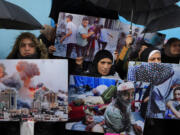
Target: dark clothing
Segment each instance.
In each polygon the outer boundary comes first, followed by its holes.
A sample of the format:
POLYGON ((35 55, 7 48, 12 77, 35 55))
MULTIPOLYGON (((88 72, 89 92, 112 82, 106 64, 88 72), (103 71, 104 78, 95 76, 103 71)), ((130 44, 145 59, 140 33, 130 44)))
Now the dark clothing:
POLYGON ((73 43, 68 43, 70 44, 67 44, 66 57, 70 58, 71 56, 71 54, 74 47, 76 50, 77 56, 79 57, 80 56, 79 53, 79 49, 77 45, 73 43))
POLYGON ((102 133, 94 133, 90 132, 74 131, 66 130, 65 128, 65 124, 67 123, 63 122, 36 122, 35 124, 34 131, 34 135, 105 135, 102 133))
POLYGON ((57 134, 61 135, 59 134, 63 135, 67 135, 66 132, 65 127, 65 123, 63 122, 36 122, 34 125, 34 135, 59 135, 57 134))
POLYGON ((114 66, 114 70, 117 72, 121 79, 126 79, 127 77, 128 69, 125 62, 120 60, 119 58, 119 60, 114 62, 115 63, 114 66))
POLYGON ((39 41, 41 39, 45 45, 46 47, 47 48, 52 45, 54 45, 54 42, 50 41, 42 34, 40 34, 38 38, 39 41))
MULTIPOLYGON (((102 51, 97 52, 94 58, 93 62, 88 62, 84 61, 82 66, 77 65, 74 59, 73 61, 72 58, 70 64, 72 64, 68 67, 71 67, 72 70, 70 70, 70 74, 79 75, 84 75, 88 76, 101 77, 102 75, 98 73, 98 71, 97 67, 98 63, 101 59, 108 58, 113 61, 113 57, 111 53, 109 51, 105 50, 100 50, 102 51)), ((109 74, 106 76, 114 75, 115 73, 115 69, 114 65, 113 65, 110 70, 109 74)))
POLYGON ((148 102, 149 101, 145 102, 144 101, 147 97, 149 97, 150 92, 151 88, 151 84, 146 90, 143 96, 142 101, 143 101, 140 108, 140 112, 142 117, 145 119, 146 115, 147 105, 148 107, 148 102))
POLYGON ((178 57, 171 57, 166 55, 164 51, 164 48, 161 52, 161 59, 162 63, 170 63, 179 64, 180 60, 180 56, 178 57))
POLYGON ((86 71, 87 73, 89 70, 89 68, 92 63, 92 62, 83 61, 83 62, 82 66, 81 66, 77 64, 76 65, 76 60, 74 59, 69 59, 69 69, 70 67, 69 73, 75 75, 86 75, 86 71))
MULTIPOLYGON (((72 59, 70 63, 72 65, 68 66, 72 69, 68 70, 71 71, 68 73, 75 75, 90 76, 96 77, 100 77, 103 76, 95 72, 93 72, 94 67, 92 63, 93 62, 90 62, 84 61, 82 66, 77 65, 75 62, 75 60, 73 61, 72 59)), ((115 69, 114 64, 111 69, 109 74, 106 76, 113 75, 115 74, 115 69)))
POLYGON ((107 42, 104 42, 100 40, 98 40, 98 46, 100 51, 100 49, 104 50, 106 48, 107 44, 107 42), (102 48, 101 46, 102 44, 102 48))
POLYGON ((151 52, 155 50, 159 50, 153 47, 149 47, 147 48, 141 53, 140 57, 140 61, 144 62, 148 62, 148 59, 151 52))
POLYGON ((166 119, 167 120, 163 119, 157 119, 147 118, 145 122, 144 132, 143 135, 169 135, 174 133, 175 131, 175 134, 179 135, 180 133, 179 126, 180 122, 179 120, 171 119, 172 120, 166 119))
POLYGON ((20 135, 20 123, 19 122, 15 122, 9 121, 10 122, 6 121, 1 121, 0 124, 0 128, 1 134, 8 135, 20 135))
POLYGON ((87 47, 89 46, 83 46, 77 45, 78 50, 77 55, 78 57, 82 57, 80 56, 85 57, 87 51, 87 47))
MULTIPOLYGON (((95 71, 97 70, 93 70, 95 69, 94 66, 94 65, 93 62, 89 69, 89 71, 87 75, 97 77, 101 77, 102 75, 95 71)), ((113 64, 108 75, 105 76, 113 76, 115 73, 115 68, 113 64)))
MULTIPOLYGON (((113 57, 111 53, 112 52, 110 52, 106 50, 102 50, 98 51, 94 57, 94 59, 92 63, 92 65, 89 70, 90 70, 90 73, 95 76, 99 76, 99 77, 103 75, 99 74, 98 70, 97 66, 98 68, 98 62, 103 59, 105 58, 109 58, 113 63, 113 57)), ((108 75, 106 76, 110 75, 114 75, 115 73, 113 67, 112 67, 108 75)))

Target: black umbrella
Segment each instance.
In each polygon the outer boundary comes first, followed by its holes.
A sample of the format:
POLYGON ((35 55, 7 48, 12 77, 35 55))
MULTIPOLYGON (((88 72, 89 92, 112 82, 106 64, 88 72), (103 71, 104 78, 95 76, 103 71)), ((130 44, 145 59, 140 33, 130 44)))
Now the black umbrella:
POLYGON ((11 29, 28 30, 41 29, 42 27, 42 26, 35 18, 22 8, 9 2, 2 0, 0 0, 0 28, 11 29))
POLYGON ((90 1, 96 5, 104 8, 118 11, 131 11, 133 9, 136 11, 146 11, 158 9, 167 7, 174 4, 179 1, 180 1, 180 0, 88 0, 90 1))
POLYGON ((173 28, 180 27, 180 7, 174 11, 169 13, 165 15, 160 17, 153 20, 148 24, 143 32, 147 32, 146 33, 150 32, 154 32, 167 29, 173 28))
POLYGON ((155 19, 163 16, 173 12, 177 10, 178 9, 180 8, 176 5, 173 5, 165 8, 152 10, 150 11, 143 11, 145 12, 140 11, 134 12, 133 17, 132 19, 131 16, 132 18, 130 10, 129 12, 119 12, 120 16, 124 17, 126 20, 131 21, 136 24, 143 25, 145 26, 153 20, 155 19))
POLYGON ((118 19, 118 13, 117 11, 109 10, 105 8, 94 5, 94 4, 87 0, 53 0, 52 3, 51 11, 49 17, 53 18, 56 23, 57 23, 59 14, 59 12, 64 12, 68 13, 81 14, 90 16, 101 17, 112 19, 118 19))
MULTIPOLYGON (((131 19, 127 19, 131 21, 130 30, 130 35, 132 32, 132 23, 134 19, 134 15, 136 17, 135 22, 141 22, 136 24, 147 24, 148 20, 151 20, 151 16, 152 17, 149 12, 165 8, 173 5, 180 0, 89 0, 93 3, 98 6, 109 9, 113 10, 118 11, 120 15, 126 18, 130 18, 131 19), (137 21, 137 18, 139 18, 140 21, 137 21), (145 21, 141 19, 141 18, 145 19, 145 21), (142 17, 145 16, 144 18, 142 17)), ((156 17, 156 14, 155 15, 156 17)))

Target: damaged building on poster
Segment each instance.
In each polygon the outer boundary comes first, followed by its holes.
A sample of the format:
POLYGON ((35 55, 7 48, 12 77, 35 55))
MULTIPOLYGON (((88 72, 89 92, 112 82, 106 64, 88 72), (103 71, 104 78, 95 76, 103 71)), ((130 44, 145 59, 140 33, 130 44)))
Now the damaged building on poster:
POLYGON ((42 90, 44 89, 40 89, 36 91, 34 95, 33 106, 34 109, 40 109, 44 108, 49 109, 58 107, 58 104, 57 93, 54 92, 50 90, 46 91, 42 90))
POLYGON ((1 110, 5 108, 8 110, 18 109, 17 108, 17 94, 15 90, 11 89, 6 89, 1 91, 0 92, 0 108, 1 110))

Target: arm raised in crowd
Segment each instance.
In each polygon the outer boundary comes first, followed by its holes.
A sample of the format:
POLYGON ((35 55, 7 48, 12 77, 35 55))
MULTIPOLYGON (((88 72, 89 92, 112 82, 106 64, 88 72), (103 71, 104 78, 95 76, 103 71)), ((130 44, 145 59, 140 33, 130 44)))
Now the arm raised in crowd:
POLYGON ((126 43, 122 49, 122 50, 119 55, 117 51, 114 52, 115 58, 115 62, 114 66, 116 71, 122 79, 125 79, 127 74, 128 64, 129 60, 128 62, 128 59, 130 47, 133 41, 133 39, 132 35, 128 35, 126 38, 125 43, 126 43))

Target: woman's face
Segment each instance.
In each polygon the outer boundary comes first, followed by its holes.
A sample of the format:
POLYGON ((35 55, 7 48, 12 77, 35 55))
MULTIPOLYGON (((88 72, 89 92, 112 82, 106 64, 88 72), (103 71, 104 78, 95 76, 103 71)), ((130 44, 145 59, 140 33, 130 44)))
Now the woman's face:
POLYGON ((161 63, 161 54, 158 52, 157 52, 153 54, 148 60, 149 63, 161 63))
POLYGON ((32 40, 28 38, 24 38, 26 39, 22 39, 19 50, 21 56, 27 56, 35 54, 36 50, 35 46, 32 40))
POLYGON ((180 101, 180 90, 176 90, 174 93, 174 96, 175 100, 180 101))
POLYGON ((173 55, 180 55, 180 41, 175 41, 177 42, 173 42, 170 46, 170 53, 173 55))
POLYGON ((104 58, 100 60, 97 65, 98 67, 97 66, 98 72, 98 73, 102 75, 103 76, 104 76, 108 75, 112 66, 112 60, 108 58, 104 58))

